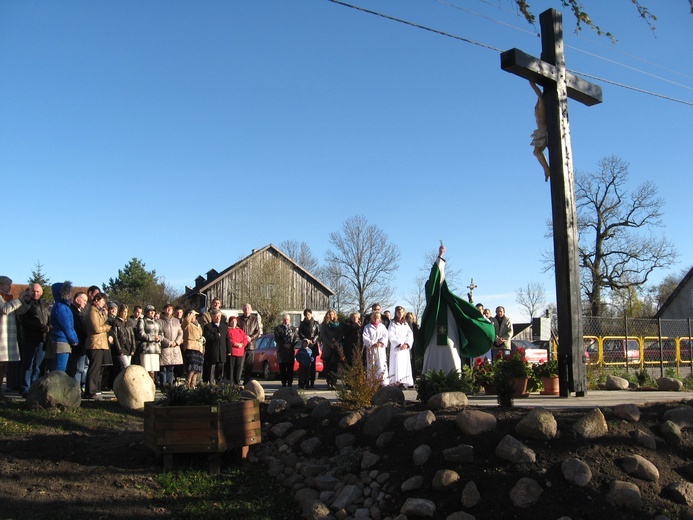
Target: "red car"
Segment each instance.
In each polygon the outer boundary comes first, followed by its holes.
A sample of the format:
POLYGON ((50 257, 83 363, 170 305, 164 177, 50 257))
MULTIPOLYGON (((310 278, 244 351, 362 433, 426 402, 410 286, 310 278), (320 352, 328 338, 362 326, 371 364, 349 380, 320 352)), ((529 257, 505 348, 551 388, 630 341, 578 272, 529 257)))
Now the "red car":
MULTIPOLYGON (((277 361, 276 346, 273 333, 261 335, 256 341, 256 348, 253 352, 252 372, 255 374, 261 374, 265 380, 271 380, 275 378, 279 372, 279 365, 277 361)), ((316 377, 323 371, 324 365, 320 354, 312 353, 316 358, 316 377)), ((294 372, 297 376, 299 366, 297 361, 294 362, 294 372)), ((297 345, 297 351, 300 345, 297 345)))

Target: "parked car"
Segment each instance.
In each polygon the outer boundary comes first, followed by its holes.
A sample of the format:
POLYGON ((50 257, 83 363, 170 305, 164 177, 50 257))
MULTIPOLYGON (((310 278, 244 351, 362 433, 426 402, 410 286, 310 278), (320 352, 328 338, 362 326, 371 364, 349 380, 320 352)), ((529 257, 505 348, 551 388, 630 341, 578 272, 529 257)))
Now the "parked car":
MULTIPOLYGON (((603 341, 603 359, 604 363, 635 363, 639 363, 640 359, 640 350, 638 341, 634 339, 607 339, 603 341)), ((595 342, 587 348, 591 355, 590 358, 597 362, 598 354, 597 343, 595 342)))
MULTIPOLYGON (((276 346, 273 333, 261 335, 256 341, 256 348, 253 352, 252 373, 257 374, 261 374, 265 380, 270 380, 275 379, 279 372, 279 365, 277 361, 276 346)), ((324 367, 321 355, 314 352, 313 355, 316 356, 316 377, 322 372, 324 367)), ((294 367, 294 372, 297 376, 299 365, 295 360, 294 367)), ((297 344, 296 351, 301 346, 297 344)))
POLYGON ((541 363, 547 361, 548 357, 548 350, 544 348, 539 348, 538 346, 527 340, 511 340, 511 352, 515 352, 517 348, 521 348, 525 349, 525 357, 528 363, 541 363))

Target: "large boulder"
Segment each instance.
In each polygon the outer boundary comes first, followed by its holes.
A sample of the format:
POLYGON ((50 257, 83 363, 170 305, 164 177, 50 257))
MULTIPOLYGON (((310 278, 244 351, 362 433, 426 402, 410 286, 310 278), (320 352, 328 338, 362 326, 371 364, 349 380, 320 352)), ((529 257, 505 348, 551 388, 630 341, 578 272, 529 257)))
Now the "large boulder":
POLYGON ((272 394, 272 399, 281 399, 287 402, 291 408, 301 408, 305 406, 305 401, 296 388, 292 386, 293 387, 284 387, 277 390, 272 394))
POLYGON ((154 382, 148 372, 141 365, 131 365, 117 375, 114 382, 113 390, 119 404, 124 408, 132 410, 143 410, 145 402, 150 402, 155 400, 156 388, 154 382))
POLYGON ((79 384, 75 379, 60 371, 51 372, 34 382, 31 386, 27 398, 27 403, 31 406, 40 406, 46 408, 58 408, 67 409, 80 407, 81 403, 81 392, 79 384))
POLYGON ((241 397, 248 397, 252 399, 256 399, 261 402, 265 401, 265 392, 263 387, 257 380, 251 379, 244 387, 244 389, 241 393, 241 397))

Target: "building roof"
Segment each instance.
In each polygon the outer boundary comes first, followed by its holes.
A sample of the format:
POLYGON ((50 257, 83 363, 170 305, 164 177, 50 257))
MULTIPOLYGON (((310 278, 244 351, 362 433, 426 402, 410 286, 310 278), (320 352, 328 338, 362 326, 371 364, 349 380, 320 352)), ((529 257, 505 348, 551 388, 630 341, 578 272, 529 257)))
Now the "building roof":
POLYGON ((282 257, 296 268, 303 273, 317 285, 324 289, 330 295, 335 295, 333 291, 313 274, 296 262, 279 248, 271 243, 262 248, 254 250, 251 254, 247 256, 220 272, 213 269, 207 272, 206 278, 201 276, 197 277, 195 287, 193 288, 186 287, 185 296, 189 296, 193 294, 203 292, 220 279, 224 277, 233 271, 242 267, 251 261, 254 257, 263 253, 268 250, 272 250, 282 257))
POLYGON ((657 312, 653 318, 660 318, 669 306, 676 300, 678 296, 684 288, 693 277, 693 266, 689 271, 683 278, 674 290, 667 299, 662 305, 657 312))

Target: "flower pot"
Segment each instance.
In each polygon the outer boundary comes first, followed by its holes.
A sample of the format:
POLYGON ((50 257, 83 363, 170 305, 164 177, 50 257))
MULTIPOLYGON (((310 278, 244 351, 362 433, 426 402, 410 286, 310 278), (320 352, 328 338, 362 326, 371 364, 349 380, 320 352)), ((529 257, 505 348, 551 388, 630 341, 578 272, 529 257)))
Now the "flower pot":
POLYGON ((513 396, 518 397, 525 397, 528 395, 527 392, 528 377, 515 377, 510 379, 510 383, 513 385, 514 389, 513 396))
POLYGON ((556 375, 555 377, 541 377, 542 385, 544 389, 539 393, 542 395, 559 395, 559 379, 556 375))
POLYGON ((174 453, 210 453, 210 472, 218 473, 219 454, 230 449, 237 449, 241 459, 247 454, 248 446, 261 442, 261 428, 258 400, 245 400, 236 402, 212 406, 161 406, 151 402, 145 403, 145 418, 144 422, 145 444, 159 456, 163 455, 165 469, 171 469, 173 462, 172 457, 174 453))
POLYGON ((485 396, 486 395, 497 395, 496 385, 492 383, 488 384, 481 384, 484 389, 485 396))

